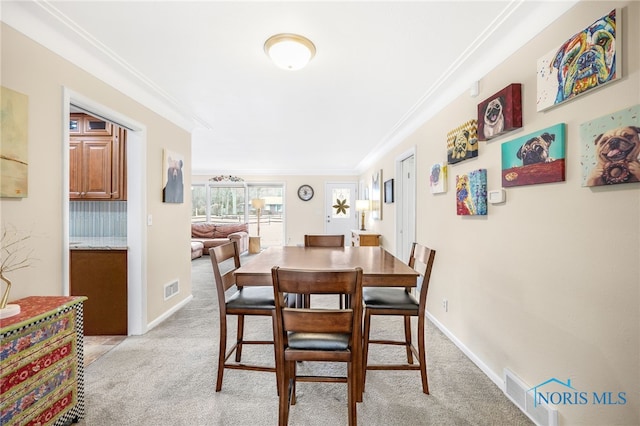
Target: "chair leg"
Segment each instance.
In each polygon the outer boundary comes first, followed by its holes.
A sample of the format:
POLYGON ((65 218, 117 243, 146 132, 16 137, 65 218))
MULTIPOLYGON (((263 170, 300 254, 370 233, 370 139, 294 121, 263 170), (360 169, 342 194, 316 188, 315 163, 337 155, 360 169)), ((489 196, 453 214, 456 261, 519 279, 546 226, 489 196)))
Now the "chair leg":
POLYGON ((413 364, 413 355, 411 349, 412 344, 411 327, 411 316, 404 316, 404 322, 405 340, 405 344, 407 355, 408 364, 413 364))
POLYGON ((363 353, 362 366, 362 382, 361 384, 363 393, 365 390, 366 380, 366 376, 368 360, 368 355, 370 332, 370 323, 371 317, 370 312, 365 309, 364 329, 363 334, 364 335, 362 353, 363 353))
POLYGON ((288 419, 291 396, 291 382, 289 361, 285 361, 283 366, 282 373, 279 384, 279 407, 278 422, 279 426, 286 426, 288 423, 288 419))
POLYGON ((347 362, 347 373, 348 395, 348 422, 349 426, 357 426, 357 389, 358 387, 356 381, 357 377, 355 373, 354 362, 347 362))
POLYGON ((227 333, 227 329, 226 318, 222 317, 220 320, 220 327, 219 350, 218 367, 216 387, 216 392, 220 391, 222 387, 224 368, 226 352, 227 333))
POLYGON ((425 343, 425 323, 424 314, 418 317, 418 352, 423 393, 429 394, 428 382, 427 373, 426 356, 425 343))
POLYGON ((237 344, 235 356, 235 361, 240 363, 241 359, 244 326, 244 315, 237 315, 237 335, 236 341, 237 339, 237 344))

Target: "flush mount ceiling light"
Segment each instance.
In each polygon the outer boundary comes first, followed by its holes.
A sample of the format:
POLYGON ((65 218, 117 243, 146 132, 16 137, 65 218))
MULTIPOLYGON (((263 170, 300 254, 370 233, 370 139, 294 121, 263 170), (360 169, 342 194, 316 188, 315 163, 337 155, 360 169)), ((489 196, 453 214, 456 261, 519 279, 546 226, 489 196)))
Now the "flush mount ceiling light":
POLYGON ((277 34, 271 37, 265 42, 264 47, 265 52, 278 67, 288 70, 297 70, 303 68, 314 56, 316 52, 314 44, 308 39, 299 35, 287 33, 277 34))

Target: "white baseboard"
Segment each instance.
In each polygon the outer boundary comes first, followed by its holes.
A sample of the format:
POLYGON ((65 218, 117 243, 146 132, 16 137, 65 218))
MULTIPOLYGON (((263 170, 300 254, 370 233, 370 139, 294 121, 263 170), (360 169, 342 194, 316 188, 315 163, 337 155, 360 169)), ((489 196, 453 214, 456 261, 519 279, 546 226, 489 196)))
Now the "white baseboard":
POLYGON ((483 373, 491 380, 504 392, 504 381, 501 376, 497 374, 492 370, 476 355, 468 348, 440 322, 431 314, 427 310, 426 317, 452 341, 472 362, 478 366, 483 373))
POLYGON ((165 320, 174 313, 190 302, 193 298, 193 295, 189 295, 189 296, 173 307, 151 322, 147 326, 147 332, 163 322, 165 320))

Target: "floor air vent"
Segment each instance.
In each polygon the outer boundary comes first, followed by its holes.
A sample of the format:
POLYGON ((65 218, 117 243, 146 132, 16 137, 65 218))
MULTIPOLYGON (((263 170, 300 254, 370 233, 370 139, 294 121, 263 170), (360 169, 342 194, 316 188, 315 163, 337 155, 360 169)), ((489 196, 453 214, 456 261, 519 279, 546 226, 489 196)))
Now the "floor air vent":
POLYGON ((531 387, 525 384, 508 369, 504 369, 505 394, 533 421, 540 426, 557 426, 557 410, 542 402, 534 405, 534 396, 532 392, 527 392, 531 387))
POLYGON ((180 281, 176 280, 174 281, 164 285, 164 300, 166 300, 172 297, 179 292, 179 282, 180 281))

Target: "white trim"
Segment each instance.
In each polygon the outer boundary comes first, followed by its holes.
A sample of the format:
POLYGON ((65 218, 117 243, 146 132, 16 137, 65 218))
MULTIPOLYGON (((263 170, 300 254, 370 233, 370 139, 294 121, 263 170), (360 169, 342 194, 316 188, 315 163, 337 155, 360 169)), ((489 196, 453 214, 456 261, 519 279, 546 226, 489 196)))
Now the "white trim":
POLYGON ((476 355, 467 347, 452 333, 430 313, 427 310, 426 317, 456 345, 478 368, 504 392, 504 382, 500 375, 497 374, 492 370, 476 355))
POLYGON ((157 318, 151 322, 147 324, 146 328, 148 332, 149 331, 157 326, 176 312, 186 305, 193 299, 193 295, 189 295, 189 296, 167 311, 157 318))
POLYGON ((146 176, 147 164, 146 160, 147 136, 146 126, 120 113, 94 101, 68 88, 63 86, 62 120, 63 124, 62 144, 62 210, 62 294, 68 295, 70 291, 69 246, 69 129, 68 123, 71 103, 88 111, 92 111, 108 120, 122 125, 132 130, 127 132, 127 235, 128 252, 127 256, 128 270, 127 274, 128 284, 128 335, 140 335, 147 332, 147 230, 146 223, 147 209, 146 176))

